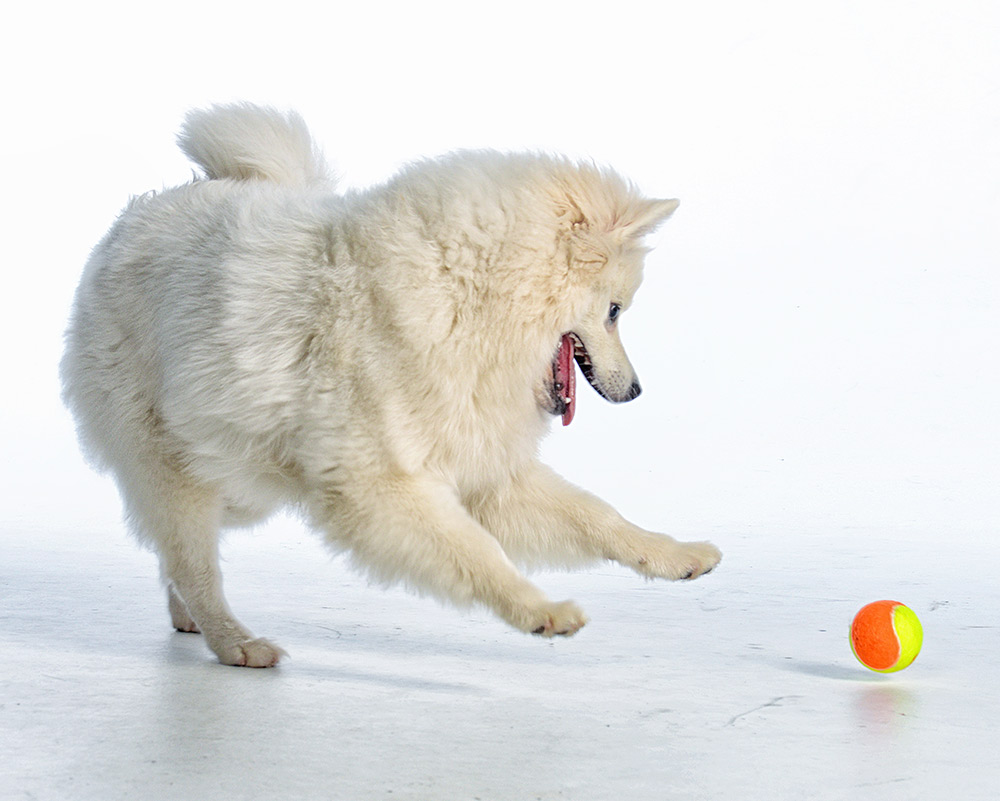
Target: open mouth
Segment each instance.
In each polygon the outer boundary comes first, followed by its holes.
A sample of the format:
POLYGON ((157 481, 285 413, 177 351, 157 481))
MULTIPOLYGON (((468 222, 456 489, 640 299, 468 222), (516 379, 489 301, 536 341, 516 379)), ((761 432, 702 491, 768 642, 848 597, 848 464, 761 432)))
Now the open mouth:
POLYGON ((595 381, 593 367, 583 341, 574 332, 568 332, 562 336, 559 347, 554 357, 552 365, 553 381, 551 392, 552 405, 550 411, 554 414, 562 416, 562 422, 565 427, 571 423, 575 414, 576 404, 576 378, 574 361, 578 364, 584 376, 599 394, 605 394, 595 381))
POLYGON ((600 396, 612 403, 623 403, 635 398, 643 391, 630 367, 627 372, 617 368, 599 377, 583 341, 575 332, 568 332, 562 336, 551 365, 551 378, 540 404, 551 414, 562 416, 563 425, 569 425, 575 416, 576 406, 576 386, 575 361, 588 382, 600 396))

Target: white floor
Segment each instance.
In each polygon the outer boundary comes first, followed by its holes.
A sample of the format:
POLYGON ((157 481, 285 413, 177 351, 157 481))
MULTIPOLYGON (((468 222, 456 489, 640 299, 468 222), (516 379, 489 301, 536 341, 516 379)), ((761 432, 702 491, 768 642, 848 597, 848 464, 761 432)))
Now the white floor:
POLYGON ((0 797, 7 799, 483 799, 487 801, 545 799, 995 799, 1000 780, 997 752, 1000 711, 1000 594, 995 576, 1000 547, 995 538, 936 538, 913 532, 729 532, 713 537, 727 554, 718 572, 690 585, 647 583, 617 567, 536 578, 555 597, 573 597, 583 604, 593 622, 572 640, 548 641, 515 633, 481 612, 462 613, 398 591, 382 592, 326 556, 312 536, 285 522, 256 533, 232 535, 225 548, 229 600, 248 626, 277 640, 292 656, 275 671, 224 668, 211 659, 199 636, 171 632, 151 555, 135 548, 119 531, 89 536, 0 531, 0 797), (925 649, 911 668, 888 678, 857 665, 847 645, 846 627, 858 606, 884 596, 911 604, 925 625, 925 649))

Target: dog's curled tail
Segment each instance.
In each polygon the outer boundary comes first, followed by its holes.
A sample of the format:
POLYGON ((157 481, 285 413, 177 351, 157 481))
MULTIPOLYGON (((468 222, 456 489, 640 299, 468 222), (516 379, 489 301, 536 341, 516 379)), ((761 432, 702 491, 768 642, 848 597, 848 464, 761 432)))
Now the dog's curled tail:
POLYGON ((283 113, 272 108, 240 103, 213 107, 189 112, 178 137, 178 143, 183 152, 203 169, 209 178, 242 180, 259 179, 296 186, 322 184, 333 188, 333 177, 319 149, 313 141, 302 118, 295 112, 283 113))

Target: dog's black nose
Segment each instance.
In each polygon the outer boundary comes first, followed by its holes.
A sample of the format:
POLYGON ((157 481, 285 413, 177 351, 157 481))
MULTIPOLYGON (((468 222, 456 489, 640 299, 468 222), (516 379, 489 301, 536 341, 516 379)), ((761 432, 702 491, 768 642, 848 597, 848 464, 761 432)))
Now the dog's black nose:
POLYGON ((625 402, 633 400, 641 394, 642 389, 637 379, 632 384, 626 397, 623 399, 625 402))

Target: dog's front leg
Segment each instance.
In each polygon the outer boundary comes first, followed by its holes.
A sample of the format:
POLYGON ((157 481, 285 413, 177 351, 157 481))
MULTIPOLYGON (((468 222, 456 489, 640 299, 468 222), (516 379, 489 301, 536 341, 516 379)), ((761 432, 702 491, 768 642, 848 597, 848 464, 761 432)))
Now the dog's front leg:
POLYGON ((573 601, 552 602, 519 572, 493 536, 474 520, 460 503, 454 489, 434 477, 421 475, 385 474, 365 482, 326 488, 312 504, 315 521, 335 547, 347 549, 359 565, 369 570, 376 578, 388 582, 399 582, 459 605, 482 604, 519 630, 544 636, 571 635, 587 622, 583 613, 573 601))
POLYGON ((536 462, 524 470, 508 485, 494 492, 469 500, 470 511, 500 542, 507 554, 528 564, 567 566, 609 559, 630 567, 642 575, 673 580, 695 578, 712 570, 721 559, 721 552, 708 542, 679 542, 668 536, 647 531, 627 521, 607 503, 569 483, 545 465, 536 462))

